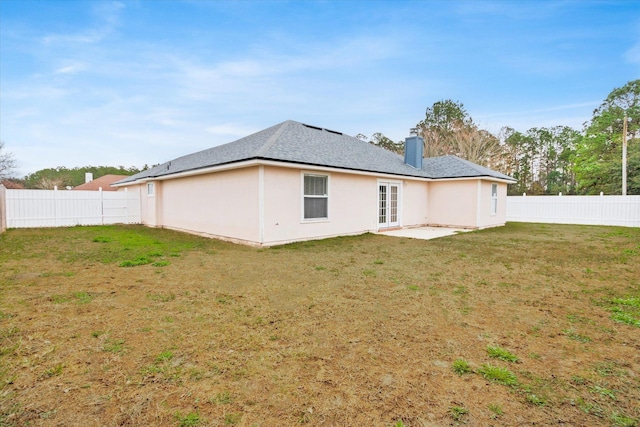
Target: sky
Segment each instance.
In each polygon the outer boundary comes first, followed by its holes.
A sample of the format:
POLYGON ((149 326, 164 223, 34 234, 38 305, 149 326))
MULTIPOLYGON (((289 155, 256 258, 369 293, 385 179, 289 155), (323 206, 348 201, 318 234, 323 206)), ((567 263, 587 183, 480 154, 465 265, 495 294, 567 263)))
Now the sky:
POLYGON ((0 0, 0 139, 18 162, 18 178, 45 168, 95 166, 144 167, 232 141, 289 119, 354 135, 380 132, 397 142, 404 139, 434 102, 447 99, 462 102, 476 124, 496 134, 506 125, 523 132, 533 127, 570 126, 579 130, 612 90, 640 77, 640 0, 606 1, 363 1, 140 0, 136 1, 0 0))

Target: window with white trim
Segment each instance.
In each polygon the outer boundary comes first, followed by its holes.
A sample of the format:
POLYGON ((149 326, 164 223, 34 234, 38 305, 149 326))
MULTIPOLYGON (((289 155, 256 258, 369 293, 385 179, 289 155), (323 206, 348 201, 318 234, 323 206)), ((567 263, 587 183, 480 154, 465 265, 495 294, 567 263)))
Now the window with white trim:
POLYGON ((303 174, 303 220, 309 220, 328 219, 328 175, 303 174))
POLYGON ((154 190, 155 192, 154 183, 147 183, 147 195, 150 196, 154 196, 154 190))
POLYGON ((492 184, 491 187, 491 215, 497 215, 498 200, 497 191, 497 184, 492 184))

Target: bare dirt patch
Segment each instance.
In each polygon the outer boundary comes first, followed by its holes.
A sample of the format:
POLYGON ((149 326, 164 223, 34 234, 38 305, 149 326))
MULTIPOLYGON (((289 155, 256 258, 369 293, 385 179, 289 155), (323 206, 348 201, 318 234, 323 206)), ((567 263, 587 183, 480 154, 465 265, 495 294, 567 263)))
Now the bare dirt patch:
POLYGON ((10 230, 0 237, 0 425, 116 426, 121 425, 193 426, 198 425, 380 425, 384 426, 475 425, 638 425, 640 411, 640 230, 630 228, 510 224, 506 227, 427 241, 371 235, 302 243, 267 249, 254 249, 167 231, 135 227, 81 227, 64 229, 10 230))

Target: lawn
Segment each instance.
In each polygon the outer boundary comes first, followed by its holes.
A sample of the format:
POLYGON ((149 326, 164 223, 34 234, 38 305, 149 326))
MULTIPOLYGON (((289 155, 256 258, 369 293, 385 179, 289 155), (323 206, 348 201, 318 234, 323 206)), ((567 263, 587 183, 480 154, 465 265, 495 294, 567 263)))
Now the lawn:
POLYGON ((283 426, 304 424, 326 426, 552 425, 635 426, 640 416, 640 228, 515 224, 425 242, 371 234, 257 249, 169 231, 135 226, 87 227, 9 230, 0 236, 0 425, 113 426, 283 426))

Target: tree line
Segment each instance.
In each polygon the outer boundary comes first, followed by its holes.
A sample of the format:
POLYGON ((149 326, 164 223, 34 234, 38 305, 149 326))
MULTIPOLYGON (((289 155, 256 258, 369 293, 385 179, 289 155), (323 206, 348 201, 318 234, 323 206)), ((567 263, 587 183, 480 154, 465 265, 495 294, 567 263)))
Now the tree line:
MULTIPOLYGON (((495 135, 476 124, 461 102, 450 100, 441 100, 426 109, 425 118, 416 124, 419 135, 425 140, 424 157, 433 157, 447 155, 454 155, 512 176, 517 182, 509 187, 509 194, 600 194, 620 194, 622 186, 622 148, 625 137, 627 142, 627 194, 640 194, 640 80, 634 80, 619 88, 614 89, 594 112, 592 117, 581 131, 562 125, 550 127, 537 127, 521 132, 507 126, 495 135), (623 133, 625 119, 627 133, 623 133)), ((397 153, 403 154, 403 143, 393 141, 380 133, 375 133, 370 139, 360 133, 357 137, 397 153)))
MULTIPOLYGON (((78 186, 85 182, 85 173, 89 172, 93 174, 94 179, 110 174, 119 175, 132 175, 142 171, 134 167, 127 168, 123 166, 114 167, 110 166, 92 166, 68 168, 64 167, 49 168, 43 169, 28 175, 21 179, 15 178, 11 178, 6 172, 2 173, 2 168, 0 165, 0 180, 4 179, 6 186, 15 187, 20 187, 28 189, 53 189, 57 187, 61 189, 78 186)), ((11 166, 15 168, 15 163, 11 166)), ((142 170, 146 169, 146 165, 142 170)))

